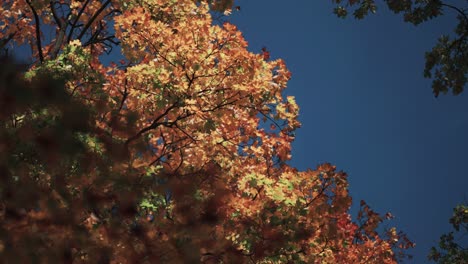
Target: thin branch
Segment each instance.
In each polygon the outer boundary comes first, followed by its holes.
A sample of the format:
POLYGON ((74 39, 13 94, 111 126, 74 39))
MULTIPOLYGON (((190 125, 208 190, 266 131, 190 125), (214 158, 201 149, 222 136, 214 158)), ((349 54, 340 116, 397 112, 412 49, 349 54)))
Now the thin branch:
POLYGON ((161 58, 167 62, 172 66, 176 68, 177 68, 177 65, 172 62, 168 59, 160 54, 159 49, 160 48, 158 48, 152 43, 150 39, 149 39, 143 35, 139 34, 140 36, 144 38, 147 43, 151 45, 155 52, 157 56, 161 57, 161 58))
POLYGON ((59 28, 60 29, 62 29, 62 22, 58 16, 54 5, 55 5, 56 1, 50 1, 49 4, 53 17, 55 21, 59 28))
POLYGON ((180 161, 178 166, 177 167, 174 171, 175 172, 177 172, 181 167, 183 165, 184 159, 182 148, 179 148, 180 157, 180 161))
POLYGON ((328 188, 328 187, 332 185, 332 182, 328 182, 328 180, 325 181, 327 182, 323 184, 321 189, 319 193, 308 202, 306 204, 304 207, 304 209, 307 209, 317 198, 321 197, 328 188))
POLYGON ((158 122, 165 116, 173 109, 179 106, 179 102, 177 101, 176 101, 154 120, 151 125, 148 126, 142 129, 135 135, 127 139, 125 143, 126 146, 132 141, 137 139, 143 134, 148 131, 158 127, 158 126, 162 124, 162 123, 158 122))
POLYGON ((107 0, 96 12, 87 23, 84 28, 81 32, 77 39, 81 40, 81 39, 92 24, 100 14, 101 13, 102 13, 107 6, 108 5, 110 4, 111 0, 107 0))
POLYGON ((186 131, 181 128, 180 127, 178 124, 175 124, 175 127, 179 129, 181 131, 188 137, 193 141, 196 142, 199 141, 193 137, 186 132, 186 131))
POLYGON ((31 9, 33 13, 35 20, 35 25, 36 37, 37 41, 36 42, 38 50, 40 62, 43 63, 44 59, 44 57, 42 51, 42 47, 40 35, 40 22, 39 17, 35 9, 32 5, 30 0, 26 0, 26 2, 31 9))
POLYGON ((127 87, 128 81, 126 77, 124 86, 124 90, 122 93, 121 91, 122 97, 119 107, 118 112, 119 114, 122 109, 124 105, 125 101, 127 98, 129 94, 128 89, 127 91, 127 87))
POLYGON ((459 8, 455 6, 449 4, 441 3, 442 6, 445 6, 449 8, 453 9, 458 12, 461 16, 463 16, 466 22, 468 22, 468 17, 466 13, 459 8))
POLYGON ((73 26, 72 27, 69 33, 67 38, 67 42, 70 42, 73 34, 74 29, 78 26, 76 26, 78 21, 85 9, 88 4, 89 4, 90 0, 87 0, 83 5, 82 9, 81 9, 77 15, 77 16, 71 26, 73 26))
POLYGON ((115 45, 119 45, 121 43, 118 41, 114 40, 115 36, 113 35, 110 36, 102 38, 94 37, 84 44, 83 43, 83 47, 85 47, 94 44, 98 43, 102 43, 107 46, 108 44, 110 47, 110 44, 106 43, 103 42, 108 41, 115 45))

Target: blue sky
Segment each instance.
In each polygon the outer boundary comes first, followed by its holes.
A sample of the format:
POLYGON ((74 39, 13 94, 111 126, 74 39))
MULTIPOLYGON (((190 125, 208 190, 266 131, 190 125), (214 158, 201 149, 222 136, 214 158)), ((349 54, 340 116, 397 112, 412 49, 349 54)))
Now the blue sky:
POLYGON ((434 98, 431 88, 431 80, 423 78, 424 52, 431 49, 440 35, 451 32, 455 25, 455 14, 448 10, 446 16, 416 27, 403 21, 401 17, 387 11, 385 6, 381 6, 377 14, 360 21, 350 18, 343 20, 332 14, 333 6, 329 0, 311 1, 256 1, 240 0, 241 11, 236 12, 229 18, 243 33, 252 51, 259 52, 263 46, 267 47, 273 58, 283 58, 293 74, 286 93, 295 96, 301 109, 300 116, 302 127, 297 131, 293 151, 292 165, 300 169, 315 168, 318 163, 330 162, 349 174, 350 191, 354 201, 353 212, 361 199, 366 200, 376 211, 383 213, 390 211, 397 217, 388 225, 394 225, 406 232, 418 247, 411 251, 415 258, 407 263, 428 263, 426 258, 430 247, 437 244, 440 235, 451 230, 448 221, 456 204, 468 200, 468 91, 459 96, 445 95, 434 98))

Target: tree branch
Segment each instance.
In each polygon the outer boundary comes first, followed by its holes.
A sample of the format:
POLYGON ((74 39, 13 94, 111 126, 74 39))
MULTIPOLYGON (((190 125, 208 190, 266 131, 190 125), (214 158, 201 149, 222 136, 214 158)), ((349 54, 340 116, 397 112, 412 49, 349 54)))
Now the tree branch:
POLYGON ((56 11, 54 4, 57 2, 55 1, 50 1, 49 4, 53 17, 55 21, 59 28, 60 29, 62 29, 62 22, 59 18, 56 11))
POLYGON ((57 15, 56 10, 54 5, 56 1, 50 1, 50 8, 52 12, 54 19, 56 22, 59 28, 59 32, 56 38, 56 41, 53 50, 52 50, 50 55, 52 59, 55 59, 59 52, 61 45, 62 47, 63 40, 65 36, 67 25, 64 20, 59 18, 57 15))
POLYGON ((77 27, 76 25, 79 19, 84 11, 86 7, 90 1, 91 0, 87 0, 83 5, 82 9, 81 9, 77 15, 77 16, 72 24, 72 27, 68 35, 67 39, 67 43, 70 42, 73 34, 74 29, 77 27))
POLYGON ((466 13, 459 8, 455 6, 449 4, 441 3, 441 5, 455 10, 456 11, 462 16, 463 16, 466 22, 468 22, 468 17, 466 13))
POLYGON ((105 8, 110 4, 111 0, 107 0, 96 12, 87 23, 84 28, 81 32, 77 39, 81 40, 81 39, 89 28, 99 15, 101 13, 102 13, 105 8))
POLYGON ((152 122, 152 124, 142 129, 135 135, 127 139, 125 143, 126 147, 132 141, 136 140, 137 139, 143 134, 148 131, 158 127, 158 126, 164 124, 160 122, 159 122, 163 117, 167 115, 170 111, 178 106, 179 106, 179 102, 177 101, 170 106, 152 122))
POLYGON ((31 9, 33 13, 35 19, 36 33, 36 37, 37 41, 36 42, 38 50, 40 62, 43 63, 44 59, 44 57, 42 51, 42 47, 40 35, 40 23, 38 15, 35 9, 32 5, 30 0, 26 0, 26 2, 31 9))

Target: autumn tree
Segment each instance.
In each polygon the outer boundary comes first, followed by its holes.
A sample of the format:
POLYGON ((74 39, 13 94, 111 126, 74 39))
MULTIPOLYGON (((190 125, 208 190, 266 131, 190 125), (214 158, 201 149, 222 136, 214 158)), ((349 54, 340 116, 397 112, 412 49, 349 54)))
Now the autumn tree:
POLYGON ((50 263, 58 262, 147 263, 395 263, 413 243, 394 228, 383 230, 378 226, 392 215, 378 215, 363 201, 356 223, 351 220, 347 176, 330 164, 319 165, 315 170, 299 171, 287 165, 295 130, 299 127, 298 109, 293 96, 284 97, 283 92, 291 75, 282 60, 271 60, 263 54, 249 52, 244 38, 233 24, 213 24, 208 3, 189 0, 92 1, 54 1, 6 0, 0 5, 0 39, 3 47, 13 51, 19 47, 29 47, 32 52, 31 64, 24 74, 7 61, 1 72, 0 100, 2 104, 0 144, 1 204, 3 212, 0 216, 0 258, 10 261, 50 263), (110 63, 105 62, 105 54, 110 54, 110 63))
MULTIPOLYGON (((432 50, 425 53, 425 61, 424 76, 427 78, 433 78, 432 87, 433 92, 436 97, 441 93, 445 94, 450 91, 455 95, 460 94, 464 89, 466 85, 468 76, 468 15, 466 1, 461 1, 453 4, 446 1, 436 0, 385 0, 387 7, 396 14, 403 14, 403 21, 417 25, 436 18, 443 15, 455 15, 458 21, 453 33, 441 36, 432 50)), ((376 13, 378 6, 375 0, 331 0, 337 5, 333 12, 339 17, 345 18, 350 11, 356 19, 362 19, 370 13, 376 13)))

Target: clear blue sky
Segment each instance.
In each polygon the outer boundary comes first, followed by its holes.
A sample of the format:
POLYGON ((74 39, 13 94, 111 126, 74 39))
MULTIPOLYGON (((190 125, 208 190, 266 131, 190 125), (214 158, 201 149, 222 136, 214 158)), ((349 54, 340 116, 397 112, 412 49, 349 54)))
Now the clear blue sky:
POLYGON ((283 58, 293 74, 286 94, 295 95, 301 108, 300 117, 302 124, 293 147, 293 158, 291 164, 301 169, 314 168, 321 162, 330 162, 349 174, 350 190, 354 200, 353 213, 361 199, 365 200, 380 213, 391 211, 397 218, 389 224, 404 230, 418 247, 410 252, 415 258, 408 263, 426 263, 430 246, 437 245, 440 235, 451 230, 448 221, 456 204, 468 199, 468 90, 460 96, 442 95, 436 99, 432 94, 430 80, 423 78, 424 52, 431 48, 442 33, 451 33, 455 25, 455 14, 448 11, 446 16, 416 27, 403 22, 401 17, 387 11, 382 5, 377 14, 360 21, 350 18, 343 20, 333 15, 330 0, 303 1, 270 0, 266 1, 240 0, 241 11, 235 13, 229 18, 243 33, 252 51, 260 52, 261 47, 266 45, 273 58, 283 58))

